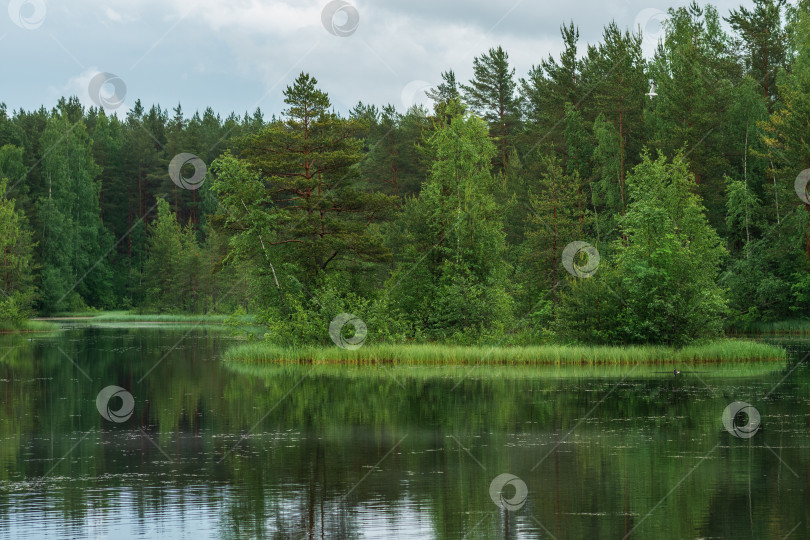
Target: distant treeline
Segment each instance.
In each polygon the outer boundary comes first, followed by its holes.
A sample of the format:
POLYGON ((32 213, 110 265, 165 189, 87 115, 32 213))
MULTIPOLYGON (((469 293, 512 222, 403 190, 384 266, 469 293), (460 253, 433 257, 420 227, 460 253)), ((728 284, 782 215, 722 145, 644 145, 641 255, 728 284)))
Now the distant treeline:
POLYGON ((312 76, 302 72, 285 91, 286 110, 266 121, 261 111, 222 118, 210 109, 187 118, 179 105, 171 111, 136 101, 124 119, 64 97, 52 110, 0 112, 0 246, 2 271, 0 319, 20 320, 32 313, 70 312, 92 308, 182 312, 255 313, 279 343, 308 343, 326 340, 329 321, 340 312, 353 312, 365 321, 374 340, 422 340, 535 342, 553 339, 608 343, 680 343, 720 333, 724 325, 810 316, 810 206, 800 173, 810 165, 810 0, 791 7, 782 0, 755 0, 753 9, 738 8, 725 16, 734 33, 726 34, 716 8, 696 5, 670 10, 664 36, 652 59, 642 55, 642 35, 606 25, 600 43, 583 48, 574 23, 560 27, 565 49, 518 78, 501 46, 474 59, 474 79, 462 84, 449 69, 431 92, 433 109, 357 104, 346 118, 335 113, 327 94, 312 76), (201 185, 182 183, 202 170, 208 171, 201 185))

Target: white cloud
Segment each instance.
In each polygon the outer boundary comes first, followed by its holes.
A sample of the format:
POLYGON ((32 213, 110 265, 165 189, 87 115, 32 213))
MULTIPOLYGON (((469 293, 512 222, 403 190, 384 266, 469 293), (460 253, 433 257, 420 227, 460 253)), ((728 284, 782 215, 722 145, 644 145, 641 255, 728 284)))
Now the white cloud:
MULTIPOLYGON (((71 77, 60 87, 51 87, 52 102, 56 102, 61 96, 76 96, 84 107, 88 108, 92 106, 98 108, 98 106, 90 96, 90 81, 102 70, 92 67, 84 70, 76 76, 71 77)), ((125 100, 123 105, 113 110, 106 110, 107 114, 115 114, 123 118, 131 108, 129 102, 125 100)))
MULTIPOLYGON (((412 0, 408 2, 352 0, 360 16, 356 33, 339 38, 324 29, 320 15, 328 0, 77 0, 48 8, 46 30, 10 32, 3 42, 4 50, 16 52, 3 57, 8 77, 2 82, 3 99, 12 107, 51 106, 59 95, 77 93, 88 105, 87 86, 90 69, 77 76, 71 73, 77 62, 117 73, 128 82, 131 100, 140 97, 147 106, 154 102, 173 105, 180 101, 190 110, 210 104, 222 113, 251 110, 258 104, 268 113, 282 110, 282 91, 302 70, 313 74, 330 95, 338 110, 345 112, 359 101, 381 105, 390 102, 402 108, 403 90, 411 101, 407 85, 413 81, 440 82, 440 72, 453 68, 460 83, 472 77, 472 60, 498 44, 504 46, 519 77, 551 54, 556 57, 563 46, 558 28, 572 19, 581 31, 580 54, 585 52, 587 44, 598 42, 604 26, 613 18, 622 27, 632 27, 644 9, 664 10, 670 5, 684 5, 688 0, 581 0, 571 3, 550 3, 546 0, 510 0, 504 5, 485 0, 412 0)), ((719 0, 721 16, 741 2, 750 4, 752 0, 719 0)), ((412 98, 423 101, 418 91, 412 98)))
POLYGON ((178 14, 190 20, 203 21, 214 31, 232 29, 244 32, 254 32, 279 36, 288 36, 304 28, 320 26, 320 14, 322 6, 320 2, 308 0, 294 2, 247 0, 170 0, 162 4, 170 6, 178 14))
POLYGON ((116 22, 121 22, 122 20, 122 15, 108 6, 106 7, 105 8, 105 14, 109 20, 116 22))

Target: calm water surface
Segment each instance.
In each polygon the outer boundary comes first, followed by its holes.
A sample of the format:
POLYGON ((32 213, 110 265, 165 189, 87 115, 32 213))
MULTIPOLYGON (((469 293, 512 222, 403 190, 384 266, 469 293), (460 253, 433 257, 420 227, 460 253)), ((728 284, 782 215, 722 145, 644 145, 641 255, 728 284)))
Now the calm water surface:
MULTIPOLYGON (((376 369, 372 376, 357 370, 233 366, 221 362, 222 353, 236 342, 220 330, 112 326, 71 328, 62 333, 38 336, 0 336, 0 538, 24 539, 231 538, 447 538, 809 538, 810 534, 810 373, 804 360, 810 341, 791 340, 789 363, 746 365, 718 371, 702 367, 678 376, 645 368, 621 369, 600 377, 593 371, 518 369, 376 369), (733 400, 751 403, 761 414, 763 428, 749 439, 736 438, 723 428, 722 412, 733 400), (95 405, 99 391, 112 384, 127 389, 134 398, 134 413, 123 423, 105 420, 95 405)), ((116 396, 109 402, 114 411, 124 402, 116 396)))

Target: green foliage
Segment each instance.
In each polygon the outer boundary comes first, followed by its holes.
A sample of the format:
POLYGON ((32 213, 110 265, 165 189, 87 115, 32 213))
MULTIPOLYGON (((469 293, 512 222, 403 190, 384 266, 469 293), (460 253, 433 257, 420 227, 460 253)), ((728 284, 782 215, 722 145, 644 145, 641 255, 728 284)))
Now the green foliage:
POLYGON ((87 302, 102 306, 111 302, 111 272, 105 256, 112 244, 112 237, 100 218, 99 202, 101 185, 98 179, 99 169, 92 156, 90 140, 82 120, 70 125, 71 102, 60 104, 59 110, 48 120, 42 140, 51 149, 42 159, 43 178, 47 187, 37 200, 37 215, 41 226, 38 241, 41 247, 42 263, 41 285, 42 297, 42 308, 46 311, 75 308, 87 302))
MULTIPOLYGON (((221 220, 242 247, 253 242, 252 257, 270 264, 288 263, 295 279, 311 287, 324 272, 345 270, 346 266, 385 260, 388 255, 375 231, 374 221, 379 221, 392 206, 391 197, 369 190, 360 178, 357 164, 361 158, 361 143, 356 137, 360 128, 360 120, 345 120, 330 111, 331 104, 326 93, 318 89, 316 80, 303 72, 285 92, 285 120, 273 124, 244 141, 243 166, 227 156, 214 167, 217 177, 213 189, 227 214, 221 220)), ((247 255, 249 249, 243 248, 240 254, 247 255)))
POLYGON ((682 344, 699 338, 717 336, 722 330, 720 317, 725 313, 726 303, 723 292, 717 285, 720 266, 726 254, 720 238, 708 222, 700 199, 695 193, 695 181, 684 158, 678 154, 670 164, 661 155, 654 162, 646 155, 627 180, 631 205, 621 227, 628 241, 618 246, 617 265, 621 274, 620 294, 626 309, 625 330, 630 341, 682 344))
POLYGON ((514 68, 510 68, 507 54, 501 46, 489 49, 488 53, 475 58, 473 64, 474 77, 468 85, 461 85, 465 101, 489 123, 492 136, 498 149, 496 164, 497 169, 502 170, 508 165, 508 154, 513 143, 512 138, 519 116, 519 108, 516 93, 516 83, 514 79, 514 68))
POLYGON ((615 226, 615 217, 625 212, 626 203, 625 184, 622 169, 622 160, 621 141, 615 127, 604 119, 604 115, 600 114, 596 119, 593 126, 593 132, 596 143, 593 152, 593 163, 597 178, 592 184, 592 204, 601 210, 604 217, 603 221, 599 223, 599 229, 603 231, 611 231, 615 226))
POLYGON ((522 292, 526 295, 523 299, 521 312, 535 312, 535 304, 548 298, 555 307, 558 299, 557 288, 560 284, 562 267, 561 257, 564 247, 571 242, 582 238, 590 218, 581 190, 582 183, 576 171, 571 175, 564 174, 558 160, 551 156, 542 157, 544 171, 529 196, 525 241, 518 271, 522 282, 526 283, 522 292))
POLYGON ((487 365, 511 366, 526 365, 580 366, 599 365, 675 365, 724 362, 773 361, 786 359, 785 349, 773 345, 741 340, 719 340, 712 342, 680 348, 653 346, 618 347, 552 346, 517 347, 475 347, 429 344, 405 345, 370 345, 353 351, 336 347, 284 347, 267 344, 251 344, 230 348, 226 354, 226 361, 279 364, 302 363, 318 365, 365 365, 382 364, 422 366, 487 365))
POLYGON ((429 178, 418 197, 407 201, 400 220, 391 230, 391 244, 399 246, 397 255, 399 262, 387 284, 395 310, 407 317, 413 327, 420 328, 427 336, 460 339, 465 334, 482 334, 495 325, 509 322, 512 300, 506 292, 505 283, 508 269, 503 258, 506 249, 505 236, 498 206, 493 195, 495 185, 489 169, 495 149, 488 136, 486 125, 479 119, 451 106, 448 110, 453 119, 449 124, 441 125, 425 142, 434 157, 429 178))
POLYGON ((730 292, 733 311, 732 324, 746 326, 759 322, 809 315, 807 274, 810 269, 810 207, 795 195, 794 185, 798 172, 810 165, 810 147, 807 135, 810 118, 810 50, 805 37, 810 25, 810 17, 805 6, 795 13, 791 23, 793 39, 792 48, 797 53, 790 72, 782 71, 777 79, 778 100, 767 120, 758 122, 760 145, 752 149, 752 155, 767 162, 761 198, 764 217, 759 227, 762 231, 747 248, 743 257, 733 262, 727 282, 730 292))
POLYGON ((724 225, 723 176, 729 169, 728 154, 728 142, 721 127, 726 125, 730 108, 735 102, 732 98, 734 87, 742 78, 742 71, 732 52, 729 37, 722 29, 717 11, 711 4, 702 8, 693 1, 689 6, 670 9, 665 42, 657 51, 651 67, 651 75, 658 85, 658 97, 654 101, 649 120, 658 148, 671 158, 678 152, 683 152, 696 179, 698 192, 703 199, 713 226, 719 229, 724 225))
POLYGON ((447 107, 452 103, 457 103, 461 101, 461 96, 459 87, 453 70, 449 70, 441 73, 442 82, 432 89, 426 91, 426 95, 434 101, 434 108, 435 116, 443 122, 446 118, 447 107))
POLYGON ((761 221, 761 204, 755 193, 741 180, 736 180, 726 177, 727 203, 727 210, 726 223, 728 231, 739 231, 745 235, 740 241, 746 247, 751 240, 751 229, 757 226, 761 221))
POLYGON ((758 82, 770 110, 778 99, 776 80, 778 72, 788 67, 788 57, 787 50, 790 42, 784 24, 783 10, 786 0, 754 0, 754 9, 750 10, 743 6, 736 10, 732 10, 726 20, 740 36, 740 48, 744 51, 746 69, 752 78, 758 82))
POLYGON ((14 200, 7 197, 8 181, 0 177, 0 325, 7 327, 22 328, 31 313, 36 291, 33 282, 33 272, 35 268, 33 260, 33 251, 35 246, 32 242, 32 234, 28 229, 24 214, 17 208, 14 200))
POLYGON ((592 341, 635 343, 661 343, 681 345, 700 338, 717 336, 722 330, 721 318, 727 308, 724 294, 717 284, 720 266, 726 253, 719 236, 708 223, 699 198, 694 192, 694 180, 683 157, 678 154, 670 164, 661 154, 655 161, 646 154, 628 178, 628 191, 630 206, 620 225, 624 239, 617 241, 615 247, 615 264, 606 264, 600 268, 592 283, 579 285, 569 290, 564 297, 565 310, 561 318, 561 326, 577 325, 573 332, 582 331, 592 341), (583 325, 593 329, 584 332, 583 325))
POLYGON ((421 141, 423 130, 428 129, 428 119, 424 110, 414 106, 403 115, 397 112, 391 104, 384 106, 378 117, 375 109, 366 109, 367 133, 365 141, 369 151, 360 164, 361 173, 381 191, 396 196, 406 196, 418 193, 426 168, 423 157, 419 152, 417 144, 421 141))
POLYGON ((732 326, 810 315, 810 209, 793 190, 797 173, 810 165, 810 62, 808 1, 757 0, 728 14, 728 34, 715 7, 693 4, 670 10, 664 37, 652 59, 642 56, 642 36, 607 23, 600 40, 582 49, 574 22, 561 26, 562 50, 558 57, 542 58, 519 80, 504 48, 497 45, 474 59, 469 84, 460 84, 451 68, 430 95, 434 110, 359 104, 344 118, 312 75, 302 73, 284 90, 285 111, 266 122, 261 111, 222 117, 210 108, 186 114, 180 104, 170 109, 135 101, 123 119, 94 108, 85 110, 76 98, 61 99, 55 108, 11 112, 0 103, 0 178, 8 178, 5 212, 7 270, 18 265, 6 308, 7 315, 98 308, 170 313, 260 313, 272 341, 325 343, 324 327, 340 311, 360 310, 381 343, 433 339, 461 343, 575 341, 611 343, 657 342, 682 344, 699 335, 717 335, 725 316, 732 326), (592 279, 573 279, 561 269, 562 250, 572 241, 590 241, 602 254, 602 265, 592 279), (210 167, 199 190, 181 189, 167 174, 168 163, 179 153, 193 153, 210 167), (650 78, 657 82, 657 97, 647 98, 650 78), (646 147, 667 157, 650 160, 642 150, 646 147))
POLYGON ((583 91, 581 80, 582 62, 578 57, 577 46, 579 38, 579 32, 572 22, 560 28, 564 46, 559 61, 550 56, 531 68, 526 77, 520 79, 520 97, 525 120, 522 138, 530 153, 543 143, 550 143, 559 148, 563 147, 563 138, 562 128, 566 126, 563 121, 569 107, 580 110, 583 91))
POLYGON ((151 225, 148 246, 148 255, 144 270, 144 277, 146 292, 145 308, 165 312, 180 313, 184 312, 199 313, 203 306, 200 296, 206 292, 200 270, 202 266, 202 254, 191 225, 182 228, 176 220, 176 216, 170 211, 168 202, 163 199, 158 199, 157 204, 158 209, 156 221, 151 225))

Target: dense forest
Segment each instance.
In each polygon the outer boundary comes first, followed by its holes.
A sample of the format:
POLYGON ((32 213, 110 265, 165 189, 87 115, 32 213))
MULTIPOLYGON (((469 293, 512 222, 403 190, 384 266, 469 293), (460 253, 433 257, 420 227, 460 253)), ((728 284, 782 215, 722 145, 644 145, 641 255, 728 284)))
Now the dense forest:
POLYGON ((52 109, 10 111, 0 103, 0 320, 22 321, 30 316, 102 309, 136 309, 143 312, 253 314, 272 340, 289 344, 324 341, 329 321, 343 311, 363 318, 374 340, 531 343, 554 340, 596 343, 682 343, 719 334, 730 326, 810 316, 810 204, 807 188, 810 148, 810 0, 791 6, 783 0, 755 0, 752 9, 742 7, 723 16, 709 4, 670 9, 665 34, 652 58, 642 55, 642 34, 606 25, 600 43, 583 45, 573 22, 560 27, 564 48, 558 58, 543 58, 521 78, 511 68, 507 51, 497 46, 474 59, 472 80, 464 83, 449 68, 431 93, 433 109, 357 104, 348 115, 338 115, 314 76, 303 72, 284 91, 286 108, 268 119, 259 111, 222 117, 210 109, 187 117, 180 104, 171 110, 135 101, 124 117, 65 97, 52 109))

